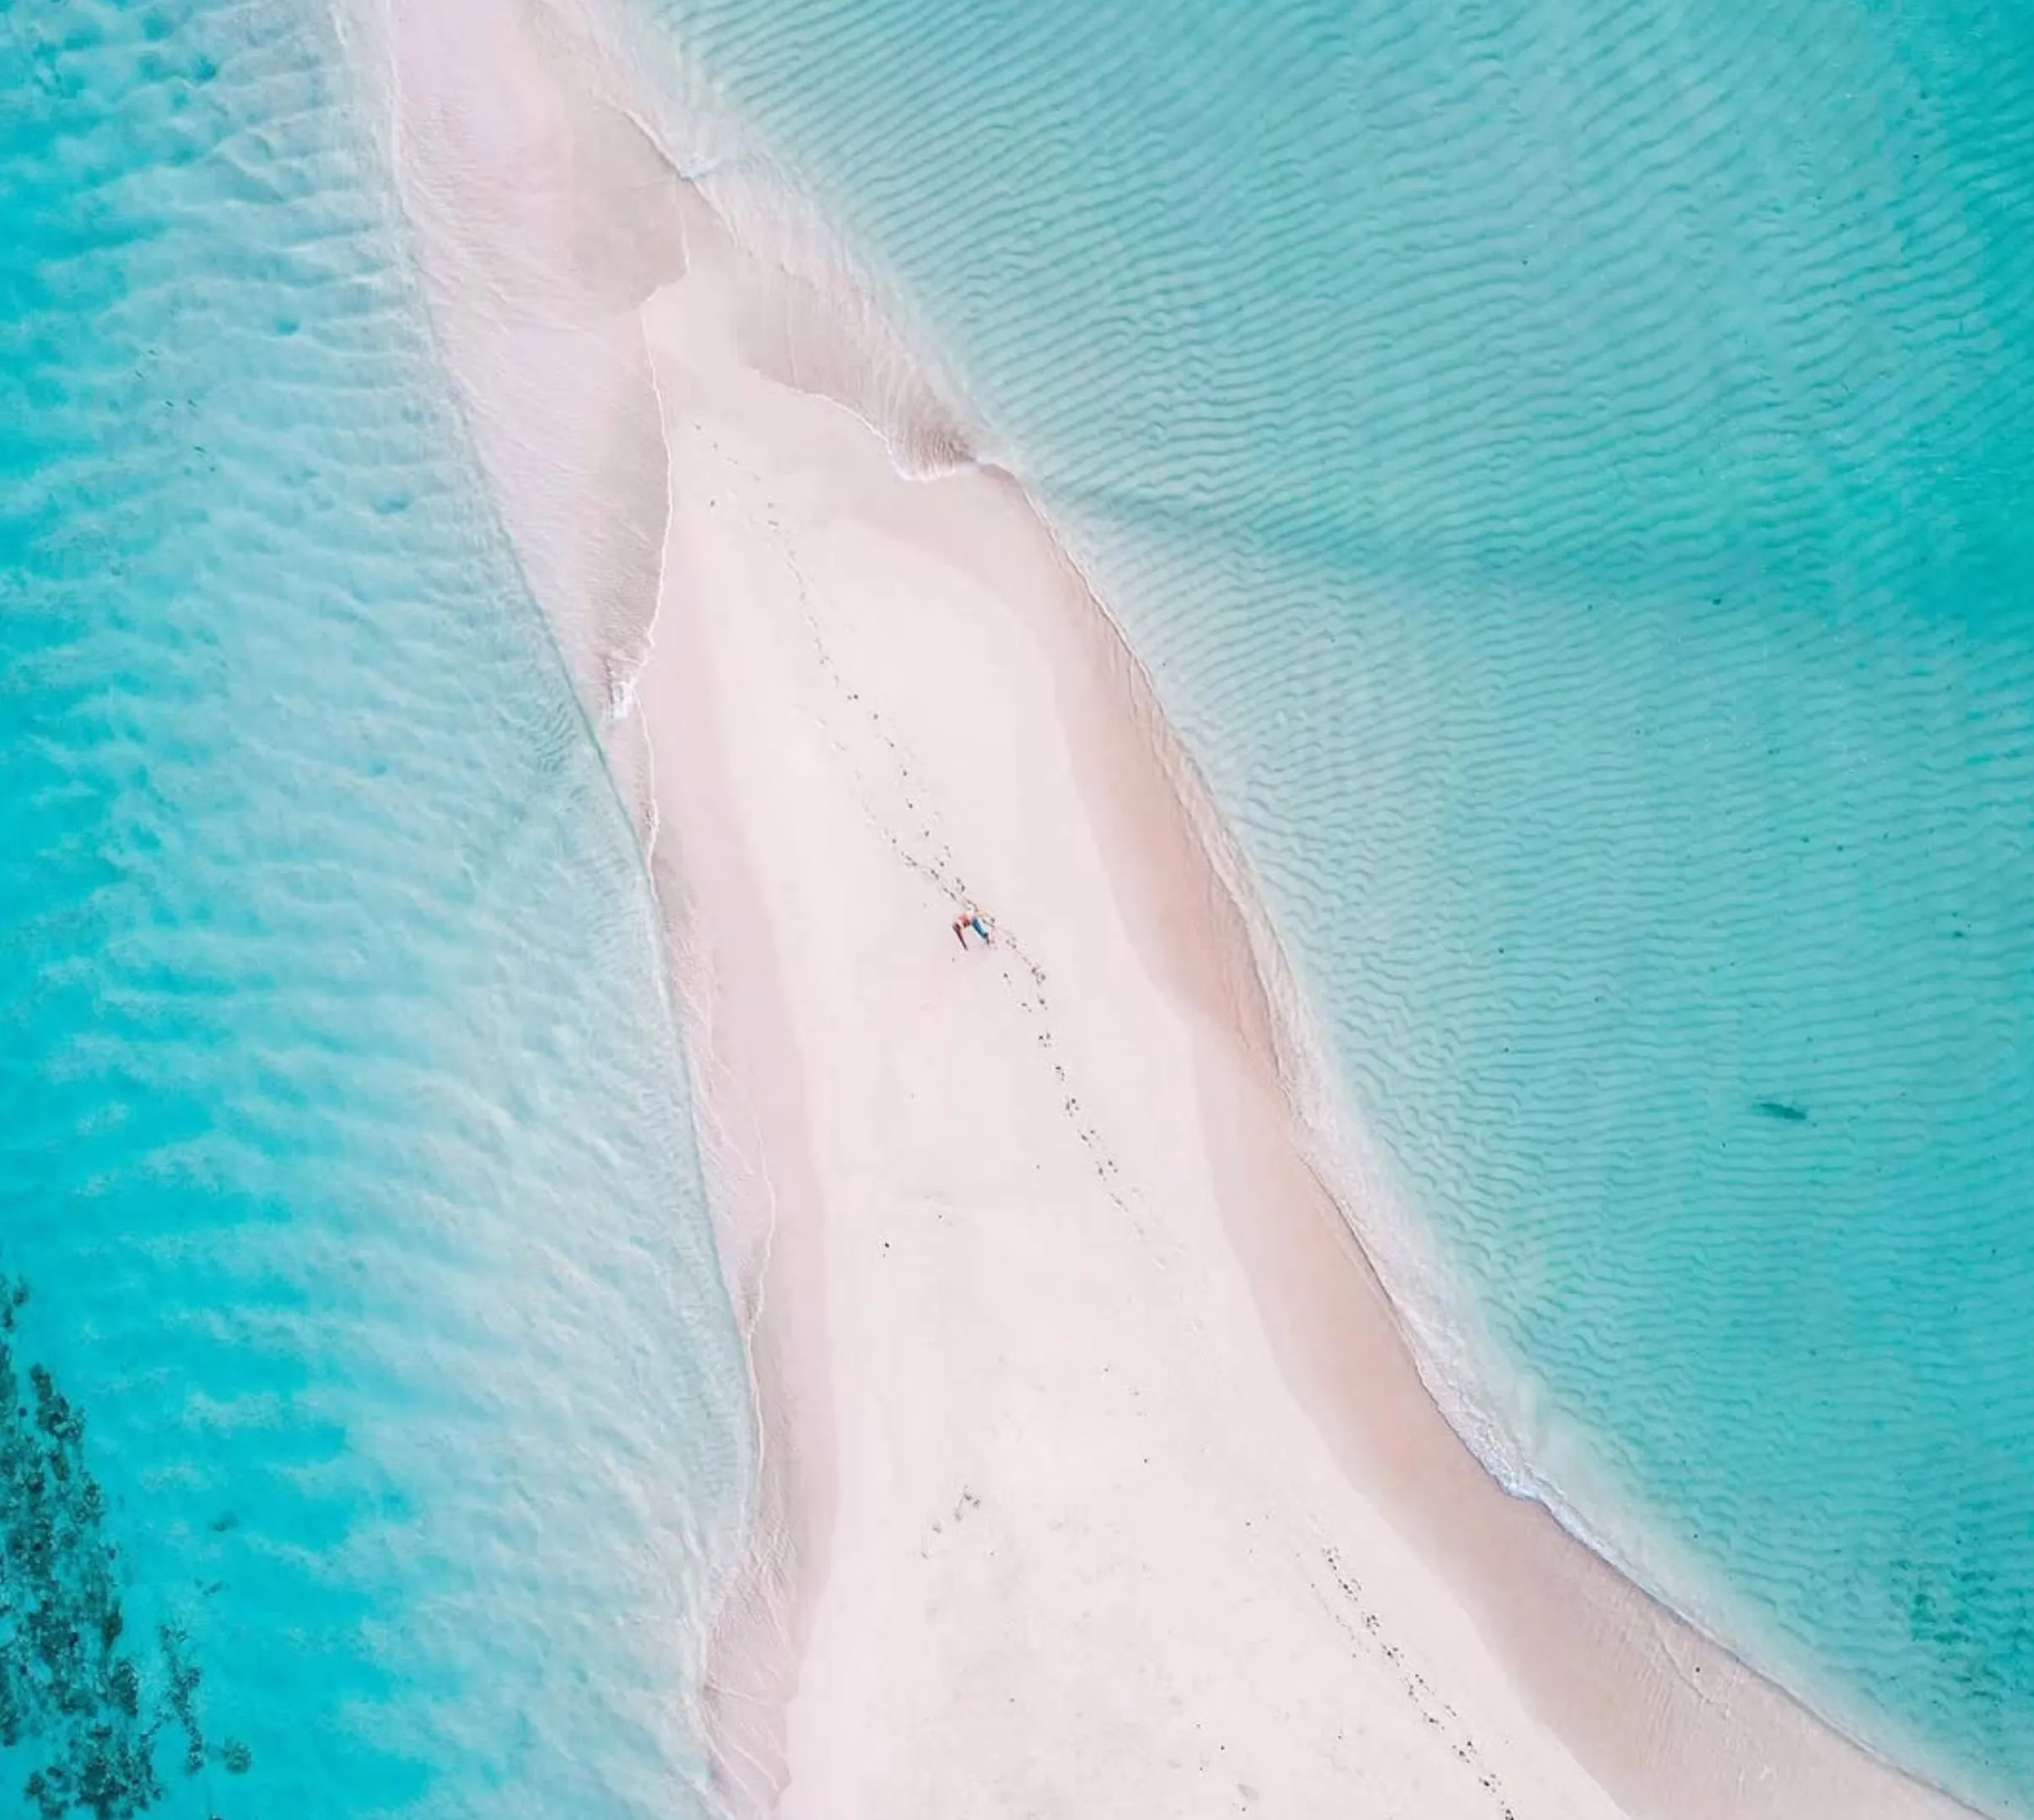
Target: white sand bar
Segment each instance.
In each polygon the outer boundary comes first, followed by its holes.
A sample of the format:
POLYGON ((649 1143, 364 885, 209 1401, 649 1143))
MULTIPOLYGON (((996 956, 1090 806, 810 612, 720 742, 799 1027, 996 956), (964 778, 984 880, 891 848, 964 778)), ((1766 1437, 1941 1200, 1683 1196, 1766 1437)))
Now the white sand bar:
POLYGON ((710 1715, 732 1811, 789 1820, 1191 1820, 1213 1815, 1539 1820, 1905 1820, 1961 1811, 1869 1758, 1658 1607, 1479 1468, 1428 1400, 1340 1211, 1303 1159, 1244 922, 1182 807, 1193 788, 1140 674, 1018 488, 988 469, 904 478, 877 434, 836 400, 876 392, 817 295, 738 246, 611 98, 629 90, 570 20, 530 0, 362 0, 363 41, 382 81, 441 333, 510 532, 596 705, 627 683, 645 624, 652 643, 615 745, 645 818, 689 1012, 709 1167, 757 1374, 765 1468, 752 1562, 715 1644, 710 1715), (951 925, 968 903, 995 921, 995 943, 961 945, 951 925))
POLYGON ((1211 1102, 1227 1126, 1255 1093, 1221 1011, 1178 991, 1176 947, 1211 910, 1153 894, 1202 888, 1164 828, 1135 829, 1120 778, 1077 763, 1066 722, 1131 704, 1079 587, 1015 489, 985 473, 902 480, 874 433, 835 405, 757 372, 742 343, 788 355, 724 240, 697 235, 688 274, 646 312, 671 453, 672 516, 654 656, 642 679, 657 784, 713 984, 705 1033, 717 1060, 722 1020, 771 1019, 770 1040, 740 1045, 773 1079, 757 1090, 738 1063, 706 1084, 755 1135, 747 1167, 775 1186, 776 1256, 796 1246, 817 1264, 761 1284, 763 1321, 811 1397, 772 1429, 777 1448, 830 1450, 831 1522, 812 1560, 814 1597, 783 1741, 786 1817, 1025 1815, 1610 1814, 1616 1810, 1519 1706, 1463 1612, 1337 1466, 1285 1385, 1226 1229, 1211 1102), (963 948, 949 926, 968 901, 995 920, 995 943, 963 948), (793 1152, 796 1206, 775 1164, 793 1152))
POLYGON ((683 911, 686 973, 701 982, 702 1085, 720 1113, 717 1180, 737 1229, 774 1229, 749 1286, 779 1520, 720 1662, 720 1723, 749 1803, 793 1820, 958 1820, 961 1816, 1605 1816, 1620 1811, 1544 1720, 1560 1715, 1636 1813, 1767 1816, 1950 1811, 1825 1731, 1487 1481, 1427 1400, 1336 1209, 1300 1160, 1249 942, 1179 802, 1182 769, 1132 662, 1017 488, 984 469, 907 479, 867 424, 798 381, 844 366, 810 302, 694 212, 686 273, 644 312, 669 450, 672 513, 653 656, 639 683, 667 836, 660 877, 683 911), (1503 1664, 1439 1568, 1467 1567, 1478 1616, 1512 1646, 1503 1664), (995 919, 995 945, 963 948, 950 924, 970 904, 995 919))

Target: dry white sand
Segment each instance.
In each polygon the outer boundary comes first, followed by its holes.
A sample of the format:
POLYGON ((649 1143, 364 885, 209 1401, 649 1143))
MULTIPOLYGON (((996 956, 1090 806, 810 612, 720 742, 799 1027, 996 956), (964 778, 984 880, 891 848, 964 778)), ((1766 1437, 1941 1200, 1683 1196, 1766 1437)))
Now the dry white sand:
MULTIPOLYGON (((788 354, 724 239, 700 234, 688 273, 646 313, 672 455, 672 523, 655 652, 640 683, 679 889, 705 966, 706 1092, 731 1117, 718 1179, 774 1233, 756 1301, 774 1360, 773 1456, 827 1461, 828 1520, 793 1569, 812 1580, 780 1752, 785 1817, 1393 1812, 1428 1816, 1616 1812, 1519 1704, 1458 1604, 1339 1468, 1285 1385, 1224 1223, 1221 1126, 1260 1098, 1220 1001, 1247 986, 1184 946, 1220 909, 1171 898, 1212 883, 1164 824, 1140 830, 1120 774, 1076 759, 1066 722, 1131 702, 1102 638, 1080 640, 1080 590, 1016 490, 985 473, 900 481, 871 431, 826 400, 774 382, 750 362, 788 354), (949 925, 968 902, 995 919, 995 943, 962 945, 949 925), (1040 613, 1058 616, 1060 649, 1040 637, 1040 613)), ((747 1736, 769 1758, 774 1688, 747 1736)), ((1125 723, 1121 758, 1134 765, 1149 731, 1125 723)))
POLYGON ((904 478, 879 436, 836 399, 871 395, 823 299, 738 246, 607 95, 623 92, 569 21, 531 0, 409 0, 358 15, 364 64, 380 73, 444 343, 525 568, 580 671, 645 821, 693 1029, 696 1085, 733 1290, 752 1342, 765 1449, 753 1550, 713 1651, 709 1714, 735 1811, 800 1820, 962 1820, 969 1816, 1591 1817, 1917 1817, 1961 1811, 1875 1763, 1658 1607, 1481 1471, 1427 1399, 1339 1208, 1307 1166, 1278 1068, 1279 1036, 1237 905, 1195 835, 1195 788, 1134 665, 1019 489, 990 470, 904 478), (995 920, 993 946, 957 941, 952 921, 970 903, 995 920))

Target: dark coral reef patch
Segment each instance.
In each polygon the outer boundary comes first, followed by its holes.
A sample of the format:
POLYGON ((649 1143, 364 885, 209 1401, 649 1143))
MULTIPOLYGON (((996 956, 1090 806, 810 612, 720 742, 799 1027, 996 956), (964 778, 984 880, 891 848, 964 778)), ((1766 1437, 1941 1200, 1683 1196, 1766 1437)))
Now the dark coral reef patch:
POLYGON ((196 1776, 213 1762, 236 1774, 251 1767, 248 1747, 233 1738, 209 1746, 200 1726, 197 1695, 202 1677, 179 1630, 159 1626, 153 1650, 130 1646, 121 1600, 121 1556, 106 1535, 107 1500, 84 1462, 84 1419, 41 1364, 19 1361, 18 1311, 27 1300, 26 1286, 0 1274, 0 1752, 26 1754, 25 1811, 44 1820, 90 1814, 96 1820, 132 1820, 165 1796, 158 1763, 158 1743, 181 1743, 181 1771, 196 1776))

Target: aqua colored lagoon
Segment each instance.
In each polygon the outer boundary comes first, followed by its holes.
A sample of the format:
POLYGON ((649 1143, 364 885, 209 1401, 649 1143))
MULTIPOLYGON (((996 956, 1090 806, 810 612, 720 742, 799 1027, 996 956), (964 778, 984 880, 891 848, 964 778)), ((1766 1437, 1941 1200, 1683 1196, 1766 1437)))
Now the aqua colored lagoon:
POLYGON ((706 1588, 731 1543, 747 1463, 740 1352, 714 1269, 651 905, 629 824, 476 479, 434 362, 393 208, 323 7, 32 2, 0 19, 0 1197, 1 1403, 0 1810, 186 1816, 670 1816, 705 1812, 704 1754, 692 1714, 706 1588))

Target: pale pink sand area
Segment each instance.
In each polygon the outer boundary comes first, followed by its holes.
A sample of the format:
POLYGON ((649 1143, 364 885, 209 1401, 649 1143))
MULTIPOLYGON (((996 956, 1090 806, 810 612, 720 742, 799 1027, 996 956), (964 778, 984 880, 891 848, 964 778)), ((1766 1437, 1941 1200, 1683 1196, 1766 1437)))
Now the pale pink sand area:
POLYGON ((796 1820, 971 1820, 971 1817, 1400 1816, 1416 1820, 1949 1816, 1961 1810, 1869 1758, 1659 1607, 1483 1472, 1438 1412, 1294 1113, 1281 1060, 1291 1043, 1254 943, 1247 893, 1139 670, 1018 486, 995 469, 926 459, 949 442, 851 305, 784 269, 729 181, 681 182, 681 129, 585 16, 508 0, 364 1, 353 29, 386 104, 438 323, 510 533, 585 688, 643 827, 667 919, 730 1286, 752 1350, 763 1465, 752 1535, 702 1666, 704 1704, 730 1812, 796 1820), (957 940, 952 921, 969 905, 994 919, 994 942, 957 940))

